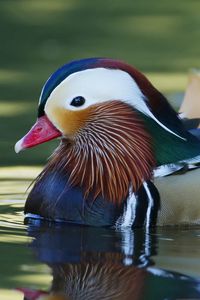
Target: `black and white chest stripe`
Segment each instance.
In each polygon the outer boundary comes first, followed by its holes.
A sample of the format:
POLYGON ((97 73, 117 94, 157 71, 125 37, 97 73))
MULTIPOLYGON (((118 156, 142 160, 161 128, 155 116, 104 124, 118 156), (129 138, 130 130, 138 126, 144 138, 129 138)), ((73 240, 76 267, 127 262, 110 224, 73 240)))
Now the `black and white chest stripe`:
POLYGON ((132 188, 129 189, 129 194, 126 203, 124 207, 123 213, 116 222, 116 228, 121 228, 130 227, 134 228, 139 227, 146 227, 146 229, 156 225, 158 212, 160 208, 160 197, 158 192, 156 188, 152 182, 148 181, 149 182, 144 182, 140 189, 139 189, 137 193, 133 193, 132 188))

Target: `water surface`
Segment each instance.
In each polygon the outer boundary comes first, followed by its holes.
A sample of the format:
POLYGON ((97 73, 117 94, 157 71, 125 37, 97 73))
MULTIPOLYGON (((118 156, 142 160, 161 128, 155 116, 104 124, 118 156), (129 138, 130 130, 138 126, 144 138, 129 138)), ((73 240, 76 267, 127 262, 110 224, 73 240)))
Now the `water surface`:
POLYGON ((23 218, 23 209, 25 196, 24 192, 37 171, 21 173, 19 169, 15 169, 1 176, 0 187, 0 260, 1 269, 0 274, 0 299, 6 300, 21 299, 26 295, 27 299, 37 299, 36 295, 47 297, 51 294, 62 295, 63 299, 182 299, 200 299, 200 228, 159 228, 146 232, 140 229, 134 230, 117 230, 105 228, 97 228, 51 224, 34 222, 24 225, 23 218))

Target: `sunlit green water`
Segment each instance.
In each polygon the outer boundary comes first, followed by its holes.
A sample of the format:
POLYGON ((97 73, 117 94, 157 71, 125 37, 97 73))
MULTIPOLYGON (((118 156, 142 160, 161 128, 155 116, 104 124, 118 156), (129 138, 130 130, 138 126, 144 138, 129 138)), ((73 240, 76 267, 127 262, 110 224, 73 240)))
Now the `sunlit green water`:
POLYGON ((26 228, 23 223, 23 209, 25 196, 25 192, 32 179, 38 172, 38 168, 33 168, 29 169, 23 168, 1 168, 0 173, 0 255, 0 264, 1 268, 0 275, 0 299, 4 300, 23 299, 22 294, 16 291, 15 288, 20 287, 27 286, 31 287, 36 286, 39 288, 47 288, 51 278, 46 266, 42 265, 35 260, 33 255, 27 246, 31 240, 27 235, 26 228))
POLYGON ((23 294, 14 289, 23 288, 56 292, 60 289, 72 296, 68 299, 98 299, 95 293, 99 288, 98 295, 105 295, 110 290, 116 297, 119 293, 119 298, 112 297, 105 299, 167 299, 173 295, 175 299, 181 296, 187 298, 200 296, 199 287, 200 283, 192 279, 184 279, 182 275, 177 275, 174 271, 185 275, 189 275, 196 279, 200 278, 200 228, 186 228, 178 229, 168 228, 155 230, 147 234, 140 230, 133 232, 129 231, 119 232, 107 229, 97 229, 73 227, 52 227, 24 226, 23 221, 23 209, 25 196, 24 192, 30 183, 32 178, 39 172, 40 168, 11 168, 1 169, 0 194, 0 262, 1 269, 0 274, 0 300, 23 299, 23 294), (127 291, 134 287, 133 298, 129 296, 127 291), (92 275, 89 282, 88 275, 89 269, 92 275), (119 278, 123 286, 118 283, 119 278), (94 288, 90 285, 93 281, 94 288), (122 287, 126 284, 126 290, 122 287))

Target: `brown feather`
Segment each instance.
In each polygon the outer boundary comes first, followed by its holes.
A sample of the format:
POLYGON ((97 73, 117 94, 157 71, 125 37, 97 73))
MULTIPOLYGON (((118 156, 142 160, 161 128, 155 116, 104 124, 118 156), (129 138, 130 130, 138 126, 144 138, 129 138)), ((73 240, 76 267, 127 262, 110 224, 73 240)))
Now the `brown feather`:
POLYGON ((90 107, 87 120, 72 139, 63 138, 61 143, 53 155, 47 166, 44 170, 43 174, 57 168, 65 172, 69 177, 69 181, 72 186, 79 186, 83 188, 85 199, 91 193, 94 199, 100 195, 108 200, 119 204, 127 197, 130 186, 132 186, 134 193, 138 190, 143 181, 151 178, 153 169, 155 164, 150 137, 140 117, 134 109, 127 104, 116 100, 102 103, 90 107))

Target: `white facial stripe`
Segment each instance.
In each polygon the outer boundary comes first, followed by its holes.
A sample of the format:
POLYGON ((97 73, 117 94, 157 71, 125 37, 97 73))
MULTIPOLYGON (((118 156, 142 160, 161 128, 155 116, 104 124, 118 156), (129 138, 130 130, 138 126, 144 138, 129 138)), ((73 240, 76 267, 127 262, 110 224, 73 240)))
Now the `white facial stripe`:
POLYGON ((126 101, 131 104, 133 101, 139 105, 139 106, 143 106, 142 94, 139 88, 130 75, 123 71, 119 70, 114 70, 102 68, 98 68, 94 69, 90 69, 74 73, 69 76, 64 80, 57 86, 49 97, 48 102, 55 98, 57 102, 63 107, 72 110, 77 110, 84 109, 89 106, 97 103, 101 103, 110 100, 119 100, 126 101), (77 108, 70 105, 73 98, 78 96, 82 96, 86 99, 86 103, 82 106, 77 108))
POLYGON ((56 101, 56 105, 69 110, 75 110, 73 111, 84 109, 94 104, 100 103, 111 100, 120 100, 125 102, 129 104, 141 112, 150 117, 163 128, 167 131, 173 134, 182 139, 184 139, 169 129, 158 120, 156 118, 145 103, 145 98, 137 84, 131 76, 125 72, 126 71, 101 68, 96 68, 77 72, 70 75, 57 86, 53 91, 49 97, 45 106, 45 111, 48 116, 48 107, 50 103, 56 101), (70 104, 73 99, 78 96, 83 96, 86 100, 85 104, 79 107, 75 107, 70 104))
POLYGON ((187 140, 186 139, 175 133, 171 130, 168 128, 158 120, 156 118, 151 112, 149 109, 149 113, 148 116, 150 117, 163 128, 167 131, 171 133, 179 138, 183 140, 187 140))

